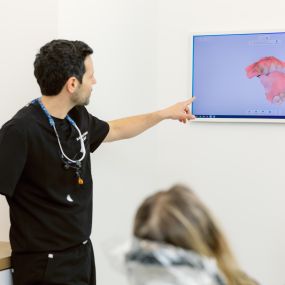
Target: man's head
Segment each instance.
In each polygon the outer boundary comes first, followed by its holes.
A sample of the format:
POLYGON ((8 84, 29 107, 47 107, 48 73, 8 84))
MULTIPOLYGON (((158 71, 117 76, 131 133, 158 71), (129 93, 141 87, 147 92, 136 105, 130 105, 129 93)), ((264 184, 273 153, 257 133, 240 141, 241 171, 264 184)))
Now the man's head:
POLYGON ((92 85, 96 83, 94 76, 93 65, 91 57, 93 50, 88 45, 83 42, 79 41, 57 40, 53 40, 42 47, 36 57, 34 64, 34 74, 40 87, 42 95, 49 96, 58 95, 64 88, 70 94, 70 98, 74 105, 86 105, 88 104, 92 89, 92 85))

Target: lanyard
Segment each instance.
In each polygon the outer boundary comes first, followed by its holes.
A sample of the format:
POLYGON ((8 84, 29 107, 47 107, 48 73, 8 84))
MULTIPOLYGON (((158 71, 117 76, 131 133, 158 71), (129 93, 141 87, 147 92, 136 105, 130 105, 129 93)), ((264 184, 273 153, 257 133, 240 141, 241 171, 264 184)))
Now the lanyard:
POLYGON ((56 135, 61 152, 62 156, 68 161, 68 164, 73 163, 77 164, 76 165, 76 169, 77 169, 76 173, 78 177, 78 184, 83 184, 83 181, 79 174, 78 170, 81 166, 81 161, 85 158, 86 154, 86 150, 83 138, 80 130, 76 124, 71 118, 68 114, 66 118, 69 122, 77 131, 79 135, 81 148, 80 152, 82 152, 82 154, 81 158, 77 160, 73 160, 68 157, 64 152, 62 147, 58 133, 56 129, 55 122, 51 115, 49 113, 45 106, 43 104, 40 97, 36 99, 31 102, 34 104, 37 102, 45 114, 48 119, 50 126, 53 128, 56 135))

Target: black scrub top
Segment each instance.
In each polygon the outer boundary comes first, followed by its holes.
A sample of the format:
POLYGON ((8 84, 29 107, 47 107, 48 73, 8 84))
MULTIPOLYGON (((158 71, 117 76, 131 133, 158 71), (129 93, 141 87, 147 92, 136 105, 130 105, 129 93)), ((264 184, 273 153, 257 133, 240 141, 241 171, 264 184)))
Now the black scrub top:
MULTIPOLYGON (((5 195, 10 207, 10 218, 11 222, 10 235, 10 240, 13 252, 20 252, 60 251, 75 246, 83 241, 88 239, 91 233, 92 219, 92 183, 90 153, 95 151, 109 132, 109 124, 89 114, 85 107, 79 106, 73 108, 69 113, 70 117, 75 121, 83 136, 86 149, 86 155, 82 163, 80 175, 85 184, 80 185, 74 168, 65 169, 56 135, 47 118, 38 103, 34 103, 22 108, 11 120, 4 124, 0 132, 0 194, 5 195)), ((65 119, 58 119, 54 118, 57 130, 63 150, 67 156, 74 160, 78 159, 82 156, 78 131, 65 119)))

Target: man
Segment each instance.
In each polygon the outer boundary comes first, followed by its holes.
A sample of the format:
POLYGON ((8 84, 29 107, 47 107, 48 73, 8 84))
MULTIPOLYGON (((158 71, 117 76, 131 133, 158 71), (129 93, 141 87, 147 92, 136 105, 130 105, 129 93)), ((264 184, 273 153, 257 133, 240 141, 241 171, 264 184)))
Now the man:
POLYGON ((90 156, 102 142, 109 142, 133 137, 165 119, 173 119, 185 122, 194 118, 188 107, 192 99, 174 105, 168 108, 152 113, 105 122, 89 114, 84 106, 89 103, 92 87, 96 83, 91 55, 93 51, 88 45, 79 41, 54 40, 41 48, 34 61, 34 73, 41 90, 42 96, 21 109, 16 115, 3 126, 0 132, 0 174, 1 182, 0 193, 5 195, 9 204, 11 225, 10 238, 12 249, 12 267, 14 285, 33 285, 37 284, 62 285, 96 285, 94 258, 90 239, 92 221, 92 184, 90 156))

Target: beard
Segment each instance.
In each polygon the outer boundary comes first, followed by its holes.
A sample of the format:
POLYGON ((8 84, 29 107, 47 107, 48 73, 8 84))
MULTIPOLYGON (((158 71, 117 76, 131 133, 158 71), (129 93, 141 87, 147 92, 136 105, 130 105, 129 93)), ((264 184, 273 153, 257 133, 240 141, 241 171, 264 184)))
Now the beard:
POLYGON ((86 106, 88 105, 90 100, 91 92, 87 95, 83 94, 79 91, 75 92, 71 97, 71 99, 74 104, 74 105, 79 106, 86 106))

